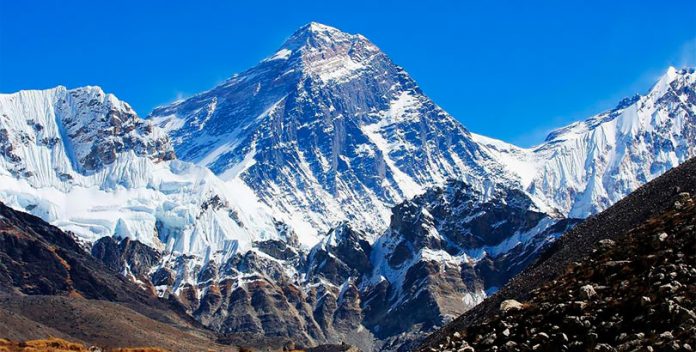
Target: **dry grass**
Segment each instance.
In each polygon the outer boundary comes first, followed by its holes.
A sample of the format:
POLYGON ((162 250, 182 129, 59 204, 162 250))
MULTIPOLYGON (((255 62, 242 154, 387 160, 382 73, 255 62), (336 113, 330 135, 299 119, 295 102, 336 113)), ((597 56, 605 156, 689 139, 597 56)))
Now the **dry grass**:
POLYGON ((57 338, 46 338, 48 339, 32 340, 21 342, 17 342, 4 339, 0 339, 0 352, 37 352, 41 351, 50 352, 89 352, 89 349, 85 345, 64 340, 57 338))
POLYGON ((18 342, 0 338, 0 352, 88 352, 93 351, 126 352, 166 352, 169 350, 153 347, 118 348, 109 350, 96 348, 91 349, 83 344, 68 341, 58 338, 51 338, 18 342))

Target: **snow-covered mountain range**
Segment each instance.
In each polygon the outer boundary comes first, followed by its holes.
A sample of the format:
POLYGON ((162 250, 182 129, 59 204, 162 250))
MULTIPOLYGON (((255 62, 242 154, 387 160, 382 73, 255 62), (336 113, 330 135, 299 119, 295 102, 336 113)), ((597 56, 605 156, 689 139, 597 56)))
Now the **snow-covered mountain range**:
POLYGON ((296 337, 303 344, 347 341, 366 349, 393 348, 419 331, 436 327, 481 301, 536 258, 541 250, 580 219, 601 211, 646 182, 696 154, 696 72, 692 69, 670 69, 646 95, 623 100, 616 108, 551 133, 542 145, 526 149, 472 133, 428 98, 406 73, 365 37, 312 22, 296 31, 276 52, 256 66, 203 93, 156 109, 143 120, 128 105, 97 87, 24 91, 0 95, 0 201, 77 234, 95 257, 161 296, 172 296, 195 318, 217 331, 296 337))
POLYGON ((677 70, 671 66, 645 96, 637 95, 623 100, 615 108, 587 119, 553 131, 541 145, 526 150, 500 141, 477 135, 472 135, 478 143, 485 146, 508 171, 518 176, 528 193, 541 199, 550 206, 572 217, 583 218, 603 210, 643 184, 696 155, 696 74, 693 68, 677 70))

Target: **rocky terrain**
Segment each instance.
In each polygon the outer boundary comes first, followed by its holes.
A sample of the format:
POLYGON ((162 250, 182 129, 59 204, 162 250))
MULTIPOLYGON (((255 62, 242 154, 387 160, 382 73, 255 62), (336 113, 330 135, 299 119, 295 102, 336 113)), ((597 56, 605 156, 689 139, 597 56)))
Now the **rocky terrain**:
POLYGON ((37 352, 41 351, 46 352, 165 352, 166 350, 158 348, 139 347, 135 348, 102 349, 96 346, 90 346, 80 343, 73 342, 58 338, 52 337, 51 338, 22 341, 13 341, 0 338, 0 351, 7 352, 37 352))
POLYGON ((558 241, 540 263, 521 274, 496 295, 427 339, 419 350, 447 350, 460 351, 489 350, 517 351, 532 350, 557 351, 625 351, 642 350, 691 351, 696 341, 696 317, 694 301, 696 290, 696 204, 692 195, 696 188, 696 160, 691 160, 640 189, 613 207, 580 225, 558 241))
POLYGON ((365 297, 370 303, 365 309, 367 326, 384 338, 411 330, 408 326, 418 326, 421 331, 442 325, 480 302, 537 257, 539 252, 560 235, 575 224, 577 220, 546 214, 535 208, 531 199, 521 192, 500 187, 495 190, 488 201, 482 202, 483 197, 463 182, 452 181, 440 188, 436 188, 394 207, 389 230, 374 243, 371 256, 374 268, 369 282, 374 286, 367 290, 365 297))
POLYGON ((524 193, 500 187, 487 203, 464 182, 453 181, 394 207, 390 229, 374 243, 370 243, 368 235, 346 223, 331 230, 322 241, 307 252, 296 250, 291 241, 265 241, 256 243, 253 251, 237 254, 220 264, 211 261, 203 268, 191 267, 185 257, 172 258, 167 266, 159 266, 163 259, 160 253, 136 241, 102 238, 92 245, 92 254, 113 269, 156 289, 161 296, 177 300, 186 311, 205 325, 217 331, 293 338, 297 344, 310 345, 326 342, 345 342, 367 350, 380 348, 381 340, 412 330, 414 326, 426 330, 441 325, 472 307, 523 268, 556 238, 578 221, 557 216, 550 216, 534 208, 533 203, 524 193), (195 275, 198 284, 177 284, 195 275), (515 234, 514 240, 509 240, 509 233, 515 234))
POLYGON ((33 216, 15 211, 0 203, 0 329, 2 337, 14 340, 38 339, 54 336, 98 346, 113 348, 128 346, 157 346, 178 351, 198 351, 202 348, 236 351, 235 347, 216 344, 217 334, 207 330, 186 314, 176 302, 159 299, 149 287, 140 287, 125 277, 109 269, 82 249, 73 237, 33 216))

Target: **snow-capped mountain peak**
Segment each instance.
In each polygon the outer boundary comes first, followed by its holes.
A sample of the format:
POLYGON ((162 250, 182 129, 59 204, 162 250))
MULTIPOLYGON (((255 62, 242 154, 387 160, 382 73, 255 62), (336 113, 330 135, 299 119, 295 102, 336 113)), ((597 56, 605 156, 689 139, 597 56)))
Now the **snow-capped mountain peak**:
POLYGON ((342 45, 355 43, 356 41, 369 42, 365 37, 359 34, 350 34, 333 27, 316 22, 311 22, 299 28, 296 32, 295 32, 281 45, 281 49, 296 50, 308 50, 312 49, 319 50, 342 45))
POLYGON ((321 44, 330 45, 335 42, 339 42, 350 41, 354 36, 344 32, 343 32, 334 27, 333 27, 316 22, 310 22, 300 28, 290 36, 282 46, 282 48, 292 49, 290 50, 298 49, 305 46, 321 46, 321 44))
POLYGON ((332 27, 314 22, 311 22, 301 28, 288 38, 278 51, 263 62, 285 60, 290 65, 286 71, 301 70, 304 76, 326 84, 347 79, 366 66, 375 55, 380 54, 380 50, 363 36, 355 34, 349 34, 332 27))
POLYGON ((28 181, 39 187, 62 185, 66 179, 73 179, 78 175, 92 175, 117 161, 119 154, 131 152, 138 156, 146 157, 154 161, 174 159, 175 155, 167 135, 153 126, 149 121, 141 120, 127 103, 121 101, 111 94, 105 94, 101 88, 92 86, 68 90, 63 86, 46 90, 26 90, 11 94, 0 94, 0 110, 2 114, 0 125, 1 142, 6 157, 0 163, 6 163, 3 168, 11 173, 25 175, 28 181))
POLYGON ((427 97, 407 74, 365 37, 311 22, 294 33, 278 51, 253 68, 234 76, 222 85, 184 101, 156 109, 149 118, 170 132, 179 157, 208 167, 225 180, 241 179, 284 220, 316 242, 318 234, 345 220, 352 221, 356 229, 368 231, 374 236, 387 226, 390 206, 451 178, 463 178, 482 191, 490 185, 490 179, 501 176, 502 169, 473 142, 468 131, 427 97))

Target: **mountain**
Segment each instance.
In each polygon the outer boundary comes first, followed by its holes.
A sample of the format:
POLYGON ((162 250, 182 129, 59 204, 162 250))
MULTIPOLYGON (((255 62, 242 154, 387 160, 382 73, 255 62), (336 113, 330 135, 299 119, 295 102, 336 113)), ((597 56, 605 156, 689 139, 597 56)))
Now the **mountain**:
MULTIPOLYGON (((0 95, 0 200, 13 208, 29 212, 77 236, 77 242, 107 269, 135 282, 139 288, 168 300, 226 341, 243 336, 292 340, 300 346, 349 343, 365 350, 394 350, 443 325, 495 293, 518 273, 537 261, 558 238, 585 217, 605 208, 643 183, 693 155, 694 70, 671 70, 646 96, 629 99, 612 111, 554 132, 542 146, 524 149, 471 133, 424 95, 414 81, 366 38, 312 22, 295 32, 274 55, 213 89, 153 111, 143 120, 124 102, 96 87, 24 91, 0 95)), ((42 268, 23 269, 18 266, 9 271, 21 278, 42 268)))
POLYGON ((6 204, 34 214, 55 225, 78 234, 82 241, 91 242, 105 236, 134 239, 159 250, 196 255, 205 258, 233 254, 236 250, 249 249, 254 239, 280 238, 277 224, 265 207, 257 202, 252 192, 242 185, 224 184, 207 169, 176 160, 168 136, 147 121, 140 119, 128 105, 97 87, 88 87, 68 90, 62 86, 53 89, 26 91, 0 95, 0 197, 6 204))
MULTIPOLYGON (((349 320, 358 321, 380 341, 385 341, 406 332, 435 328, 486 298, 529 264, 556 238, 583 218, 601 211, 646 182, 694 155, 693 70, 670 70, 646 96, 627 99, 611 111, 553 132, 542 146, 525 149, 471 133, 426 97, 407 73, 362 35, 347 34, 329 26, 311 23, 297 30, 275 53, 252 68, 203 93, 156 109, 147 118, 169 133, 178 157, 209 168, 224 180, 247 185, 278 219, 291 226, 308 252, 297 250, 300 256, 293 263, 308 262, 304 267, 293 264, 302 287, 313 281, 339 298, 347 287, 361 302, 349 320)), ((325 331, 335 324, 337 302, 327 306, 311 302, 317 324, 325 331), (318 320, 315 311, 324 310, 318 320)))
POLYGON ((696 203, 693 198, 696 187, 696 158, 690 160, 640 188, 610 208, 582 223, 558 240, 541 261, 516 277, 497 294, 426 339, 418 350, 525 350, 612 351, 652 349, 661 350, 689 350, 696 342, 694 335, 696 316, 693 296, 696 286, 695 249, 696 203))
POLYGON ((254 190, 260 200, 272 208, 275 215, 291 225, 310 245, 316 243, 317 237, 344 220, 369 234, 372 240, 389 224, 390 207, 450 178, 462 179, 483 193, 494 183, 506 182, 501 167, 482 150, 465 128, 428 98, 406 72, 363 36, 344 33, 335 28, 311 22, 293 34, 276 53, 249 70, 234 76, 219 86, 185 100, 155 109, 149 116, 150 121, 168 131, 179 158, 209 168, 224 180, 240 180, 254 190))
POLYGON ((479 303, 536 258, 546 246, 575 224, 576 220, 545 214, 535 207, 532 200, 522 192, 515 189, 496 188, 489 201, 462 181, 451 181, 442 187, 432 189, 423 194, 396 206, 393 210, 389 229, 373 245, 371 253, 374 268, 365 295, 370 304, 366 306, 366 323, 380 338, 389 338, 405 332, 426 331, 443 324, 479 303))
POLYGON ((3 338, 22 339, 33 339, 58 336, 105 347, 146 346, 154 345, 181 351, 195 351, 201 348, 210 348, 218 350, 237 350, 230 346, 226 347, 215 343, 216 335, 204 329, 186 314, 174 303, 158 299, 151 291, 143 290, 134 283, 106 267, 82 249, 73 237, 33 216, 16 211, 0 203, 0 322, 3 338))
POLYGON ((645 96, 638 95, 622 100, 616 108, 551 132, 543 144, 529 149, 524 149, 482 136, 473 135, 475 140, 484 145, 511 172, 517 174, 528 193, 543 200, 547 204, 571 217, 584 218, 607 208, 643 184, 696 155, 696 71, 692 69, 669 69, 645 96))

